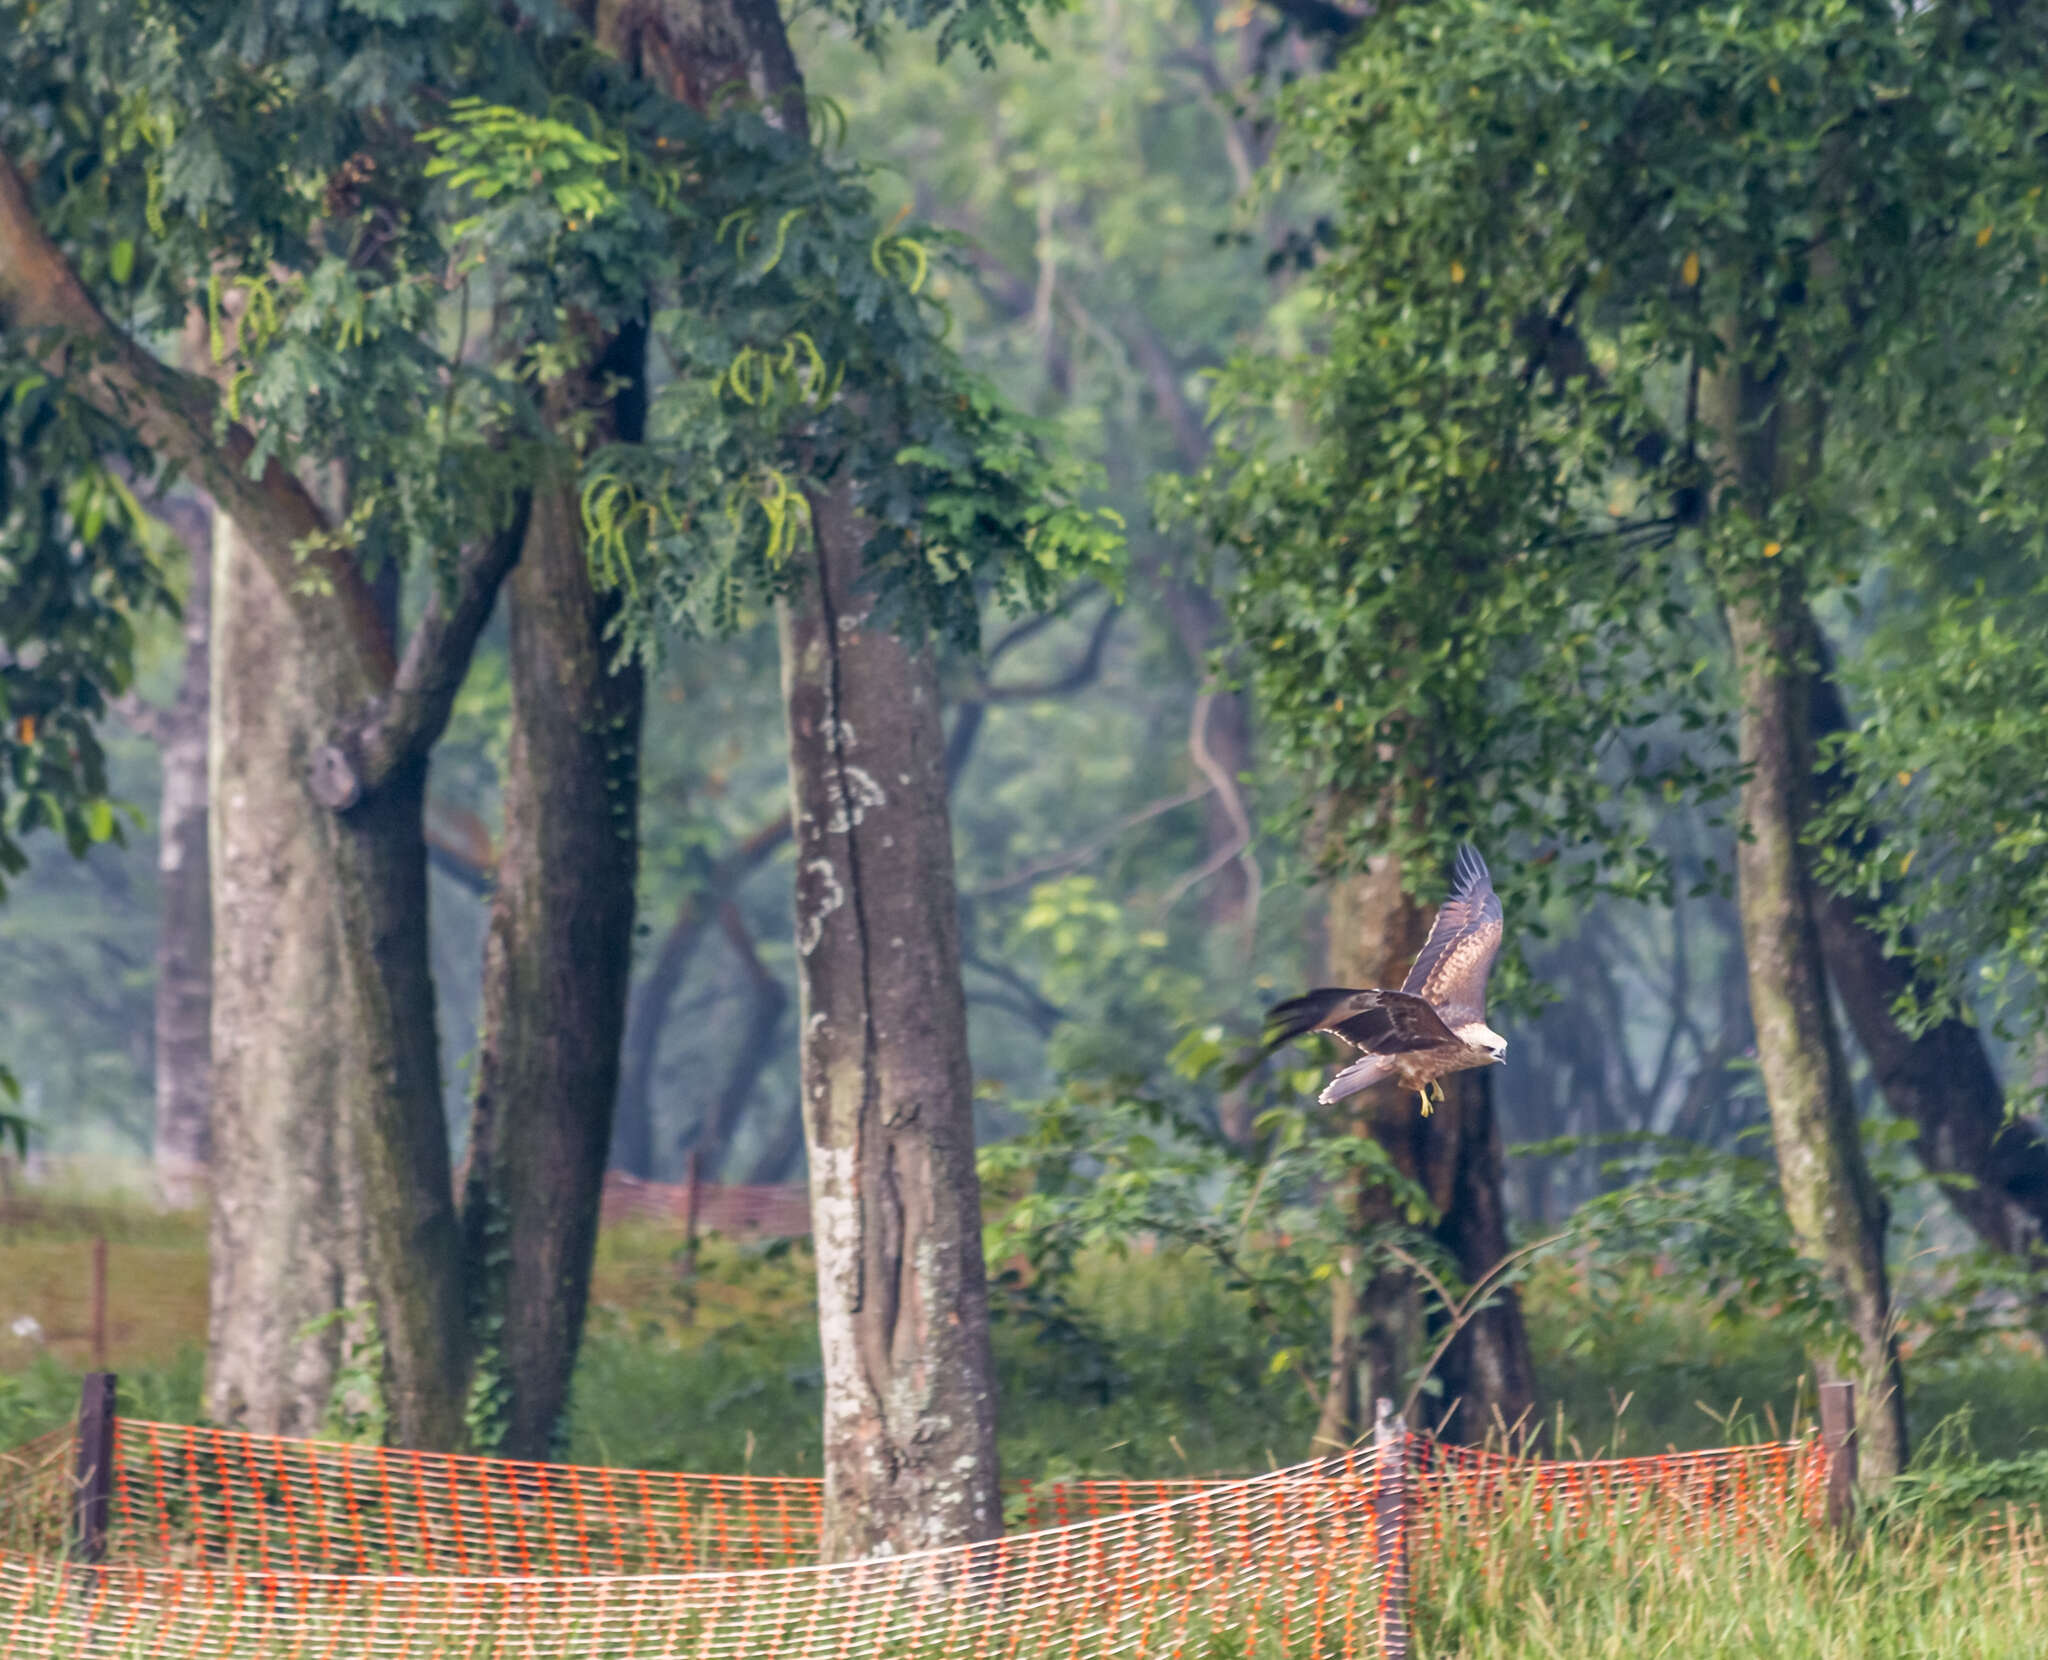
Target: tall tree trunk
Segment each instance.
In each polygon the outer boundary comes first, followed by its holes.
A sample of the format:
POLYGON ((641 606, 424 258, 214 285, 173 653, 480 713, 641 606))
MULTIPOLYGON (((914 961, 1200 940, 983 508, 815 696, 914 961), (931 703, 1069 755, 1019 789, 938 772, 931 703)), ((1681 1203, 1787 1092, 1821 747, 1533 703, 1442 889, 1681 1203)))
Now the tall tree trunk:
MULTIPOLYGON (((605 631, 614 607, 591 587, 573 479, 539 489, 520 558, 507 583, 512 717, 503 792, 503 831, 485 953, 481 1030, 464 1204, 473 1308, 481 1315, 479 1365, 496 1365, 506 1394, 482 1428, 485 1440, 512 1458, 545 1459, 557 1434, 583 1325, 617 1085, 634 922, 638 762, 645 679, 637 662, 614 667, 605 631)), ((637 333, 622 349, 637 382, 641 340, 637 333)))
POLYGON ((453 1445, 460 1436, 463 1352, 457 1247, 427 968, 423 764, 408 768, 348 813, 329 812, 308 792, 307 755, 328 733, 337 697, 318 655, 232 519, 216 515, 210 761, 213 922, 213 1204, 207 1406, 213 1420, 286 1435, 316 1431, 329 1405, 343 1334, 330 1316, 368 1307, 385 1354, 382 1400, 390 1437, 403 1445, 453 1445))
POLYGON ((212 899, 212 1179, 207 1414, 216 1423, 287 1435, 316 1434, 327 1412, 344 1336, 331 1317, 369 1302, 368 1279, 355 1223, 358 1206, 346 1120, 344 1032, 334 1019, 344 1000, 336 895, 325 845, 328 815, 300 787, 295 761, 322 718, 289 611, 230 519, 215 515, 210 766, 212 899))
POLYGON ((995 1406, 957 912, 938 684, 930 655, 870 622, 871 596, 860 588, 864 531, 843 488, 813 504, 816 548, 779 611, 796 851, 802 1090, 810 1164, 824 1384, 825 1558, 835 1560, 994 1537, 1002 1527, 995 1447, 995 1406))
MULTIPOLYGON (((1434 1236, 1457 1264, 1464 1283, 1474 1286, 1506 1258, 1510 1249, 1504 1185, 1504 1158, 1491 1069, 1460 1074, 1447 1081, 1447 1101, 1427 1120, 1417 1115, 1409 1121, 1412 1134, 1421 1126, 1425 1144, 1416 1149, 1416 1166, 1427 1174, 1423 1184, 1441 1214, 1434 1236)), ((1535 1406, 1534 1363, 1518 1293, 1511 1284, 1487 1294, 1445 1352, 1437 1368, 1452 1415, 1448 1433, 1462 1441, 1479 1442, 1494 1434, 1518 1442, 1533 1430, 1535 1406)))
POLYGON ((683 899, 647 970, 629 1000, 618 1103, 610 1165, 646 1180, 656 1175, 653 1112, 654 1078, 663 1031, 692 959, 720 906, 789 839, 789 823, 785 813, 759 826, 709 868, 701 887, 683 899))
MULTIPOLYGON (((1857 1352, 1848 1373, 1858 1383, 1859 1467, 1867 1483, 1885 1483, 1904 1466, 1906 1435, 1902 1383, 1893 1331, 1884 1246, 1887 1207, 1868 1169, 1829 1002, 1813 893, 1800 842, 1813 777, 1802 666, 1812 641, 1788 617, 1798 600, 1777 582, 1759 582, 1726 604, 1741 695, 1740 754, 1748 775, 1741 791, 1745 835, 1736 848, 1738 890, 1753 1018, 1785 1203, 1799 1249, 1819 1263, 1853 1330, 1857 1352)), ((1833 1356, 1818 1355, 1815 1370, 1835 1376, 1833 1356)))
MULTIPOLYGON (((2048 1135, 2038 1121, 2006 1114, 2004 1091, 1978 1028, 1956 1019, 1942 1020, 1915 1037, 1902 1028, 1893 1010, 1915 984, 1910 957, 1887 955, 1872 903, 1861 894, 1825 894, 1817 908, 1820 942, 1831 978, 1891 1112, 1915 1127, 1915 1152, 1929 1173, 1967 1177, 1965 1184, 1944 1186, 1946 1199, 1982 1240, 2000 1250, 2023 1256, 2048 1247, 2048 1135)), ((1813 740, 1848 730, 1848 719, 1822 643, 1810 681, 1813 740)), ((1831 768, 1817 777, 1822 794, 1847 785, 1831 768)), ((1809 616, 1801 625, 1817 643, 1821 634, 1809 616)))
MULTIPOLYGON (((779 612, 796 852, 803 1097, 817 1254, 824 1387, 825 1557, 842 1558, 993 1537, 1002 1527, 994 1441, 995 1402, 939 693, 931 657, 868 621, 872 597, 859 590, 865 534, 844 487, 814 504, 815 544, 779 612)), ((610 50, 677 96, 705 106, 733 81, 746 83, 790 132, 807 132, 803 85, 774 0, 726 0, 622 12, 610 50)))
MULTIPOLYGON (((1902 1469, 1908 1447, 1902 1381, 1893 1327, 1885 1252, 1887 1206, 1869 1170, 1829 996, 1817 917, 1819 904, 1802 841, 1815 790, 1810 681, 1817 641, 1797 570, 1751 558, 1723 576, 1723 604, 1738 676, 1742 830, 1736 853, 1737 893, 1753 1022, 1784 1200, 1798 1249, 1819 1264, 1854 1337, 1848 1375, 1858 1384, 1859 1472, 1866 1485, 1882 1486, 1902 1469)), ((1722 512, 1734 507, 1762 525, 1786 476, 1817 472, 1822 418, 1817 404, 1788 409, 1783 369, 1760 373, 1745 357, 1753 342, 1737 339, 1727 367, 1702 379, 1700 404, 1722 447, 1722 512)), ((1817 1375, 1839 1374, 1832 1351, 1812 1356, 1817 1375)))
POLYGON ((213 566, 210 523, 189 503, 196 522, 186 536, 190 574, 183 618, 185 657, 176 697, 152 722, 162 768, 159 821, 159 911, 155 997, 155 1113, 153 1165, 159 1199, 170 1207, 187 1208, 205 1200, 210 1150, 212 954, 208 835, 209 662, 213 566))
MULTIPOLYGON (((1440 1214, 1433 1233, 1472 1284, 1505 1259, 1508 1249, 1500 1135, 1488 1077, 1466 1073, 1446 1081, 1446 1101, 1428 1118, 1419 1113, 1413 1092, 1390 1082, 1350 1097, 1355 1133, 1369 1133, 1386 1149, 1396 1167, 1425 1190, 1440 1214)), ((1424 1355, 1427 1320, 1412 1276, 1400 1269, 1366 1275, 1355 1261, 1333 1283, 1332 1364, 1315 1437, 1319 1453, 1350 1445, 1370 1429, 1374 1397, 1403 1398, 1424 1355)), ((1445 1390, 1434 1413, 1454 1440, 1482 1441, 1491 1429, 1524 1426, 1534 1407, 1533 1363, 1518 1298, 1509 1286, 1455 1338, 1437 1368, 1445 1390)), ((1328 924, 1330 984, 1398 987, 1427 936, 1429 915, 1404 891, 1399 863, 1385 856, 1332 885, 1328 924)), ((1367 1178, 1352 1196, 1354 1222, 1361 1227, 1398 1220, 1385 1194, 1367 1178)))
POLYGON ((694 894, 683 902, 638 984, 631 990, 623 1044, 622 1069, 610 1165, 642 1179, 654 1179, 658 1169, 654 1107, 654 1085, 661 1042, 671 1007, 684 982, 691 961, 711 924, 704 895, 694 894))

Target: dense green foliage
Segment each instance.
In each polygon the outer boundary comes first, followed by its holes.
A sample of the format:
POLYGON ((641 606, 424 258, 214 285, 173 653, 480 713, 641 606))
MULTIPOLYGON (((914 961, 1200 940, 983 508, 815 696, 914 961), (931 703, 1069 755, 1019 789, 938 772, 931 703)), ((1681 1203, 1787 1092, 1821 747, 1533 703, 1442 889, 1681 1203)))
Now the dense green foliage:
MULTIPOLYGON (((2031 336, 2040 109, 2024 23, 1818 0, 1727 13, 1661 3, 1555 7, 1456 0, 1400 12, 1337 69, 1294 94, 1281 155, 1290 169, 1339 179, 1343 206, 1316 280, 1319 356, 1249 361, 1234 373, 1222 404, 1250 446, 1223 459, 1200 506, 1243 557, 1236 609, 1276 741, 1312 790, 1371 805, 1360 845, 1471 832, 1577 866, 1586 854, 1640 888, 1638 799, 1713 794, 1729 777, 1715 734, 1728 709, 1696 611, 1705 575, 1724 585, 1795 567, 1811 587, 1837 582, 1889 536, 1954 534, 1966 501, 1990 501, 1987 518, 2024 514, 2031 440, 1925 460, 1923 416, 1944 406, 1943 436, 1985 415, 2026 432, 2033 370, 1995 406, 1955 408, 1952 357, 1995 318, 2000 352, 2031 336), (1768 519, 1708 508, 1736 479, 1726 459, 1754 437, 1702 402, 1702 382, 1744 374, 1771 388, 1748 422, 1825 400, 1827 434, 1808 433, 1817 472, 1773 501, 1768 519)), ((1533 898, 1556 877, 1510 875, 1533 898)))

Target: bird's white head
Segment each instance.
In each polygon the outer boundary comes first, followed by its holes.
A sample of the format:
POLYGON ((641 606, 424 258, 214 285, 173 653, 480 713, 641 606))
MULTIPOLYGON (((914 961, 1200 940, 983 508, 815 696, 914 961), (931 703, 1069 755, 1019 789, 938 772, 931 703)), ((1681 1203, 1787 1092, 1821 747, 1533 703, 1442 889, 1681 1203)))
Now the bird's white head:
POLYGON ((1503 1037, 1481 1021, 1458 1030, 1457 1036, 1469 1046, 1484 1051, 1494 1065, 1504 1063, 1507 1050, 1507 1041, 1503 1037))

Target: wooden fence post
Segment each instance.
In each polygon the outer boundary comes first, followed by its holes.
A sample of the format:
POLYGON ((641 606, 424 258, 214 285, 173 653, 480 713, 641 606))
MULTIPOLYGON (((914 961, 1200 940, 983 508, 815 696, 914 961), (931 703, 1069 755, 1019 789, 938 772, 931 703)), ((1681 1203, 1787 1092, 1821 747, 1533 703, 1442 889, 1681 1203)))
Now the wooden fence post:
POLYGON ((76 1431, 76 1494, 71 1555, 81 1563, 99 1563, 104 1555, 113 1482, 116 1376, 112 1372, 94 1371, 84 1377, 76 1431))
POLYGON ((1825 1515, 1830 1527, 1841 1531, 1853 1522, 1857 1471, 1857 1449, 1853 1381, 1820 1382, 1818 1392, 1823 1447, 1828 1457, 1825 1515))
POLYGON ((1409 1493, 1407 1435, 1405 1424, 1387 1398, 1377 1400, 1374 1434, 1375 1460, 1374 1514, 1375 1518, 1375 1559, 1379 1582, 1379 1651, 1385 1660, 1406 1660, 1409 1652, 1409 1576, 1406 1549, 1406 1529, 1409 1493))
POLYGON ((104 1234, 94 1237, 92 1245, 90 1314, 92 1363, 95 1369, 104 1370, 107 1364, 108 1330, 108 1245, 104 1234))

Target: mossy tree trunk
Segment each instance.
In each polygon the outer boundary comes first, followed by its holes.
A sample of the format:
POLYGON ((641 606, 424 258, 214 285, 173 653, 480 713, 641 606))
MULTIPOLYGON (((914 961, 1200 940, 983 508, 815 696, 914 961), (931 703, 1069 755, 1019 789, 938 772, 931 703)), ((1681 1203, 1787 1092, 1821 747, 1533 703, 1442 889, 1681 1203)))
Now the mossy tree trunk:
MULTIPOLYGON (((470 1288, 485 1376, 474 1430, 508 1457, 546 1458, 557 1435, 583 1325, 618 1084, 635 912, 638 760, 645 678, 637 662, 617 664, 606 631, 616 606, 592 588, 573 477, 540 485, 518 565, 507 581, 511 724, 502 794, 504 827, 486 942, 477 1079, 463 1201, 470 1288)), ((613 342, 585 389, 616 375, 628 390, 600 414, 607 435, 637 441, 644 384, 644 330, 630 329, 613 342)))
MULTIPOLYGON (((1739 362, 1702 383, 1701 407, 1721 446, 1721 510, 1741 512, 1757 528, 1758 548, 1732 556, 1722 575, 1724 611, 1734 653, 1738 693, 1742 831, 1736 852, 1737 889, 1752 1014, 1784 1201, 1800 1252, 1819 1263, 1853 1336, 1847 1374, 1858 1383, 1859 1470, 1866 1485, 1883 1485, 1902 1469, 1907 1449, 1904 1403, 1885 1259, 1886 1206, 1864 1156, 1845 1060, 1831 1009, 1817 913, 1820 905, 1803 841, 1815 791, 1810 684, 1817 643, 1796 559, 1760 540, 1788 468, 1813 470, 1820 440, 1818 405, 1788 413, 1783 368, 1764 373, 1739 362)), ((1827 1348, 1812 1357, 1822 1377, 1838 1375, 1837 1357, 1827 1348)))
POLYGON ((930 655, 871 622, 861 579, 863 531, 844 490, 814 502, 815 554, 806 559, 780 615, 796 855, 802 1090, 809 1158, 824 1382, 825 1555, 829 1560, 909 1551, 998 1535, 1002 1517, 994 1439, 995 1403, 952 852, 937 678, 930 655))
MULTIPOLYGON (((1786 1209, 1800 1250, 1820 1263, 1855 1337, 1849 1373, 1858 1384, 1859 1468, 1866 1483, 1883 1483, 1902 1469, 1906 1448, 1904 1407, 1884 1251, 1887 1206, 1869 1171, 1829 999, 1812 886, 1801 841, 1812 778, 1802 667, 1812 643, 1788 618, 1787 584, 1761 581, 1726 604, 1741 697, 1740 752, 1747 774, 1742 790, 1743 837, 1737 845, 1736 868, 1752 1015, 1786 1209)), ((1823 1376, 1837 1374, 1833 1356, 1819 1353, 1814 1362, 1823 1376)))

